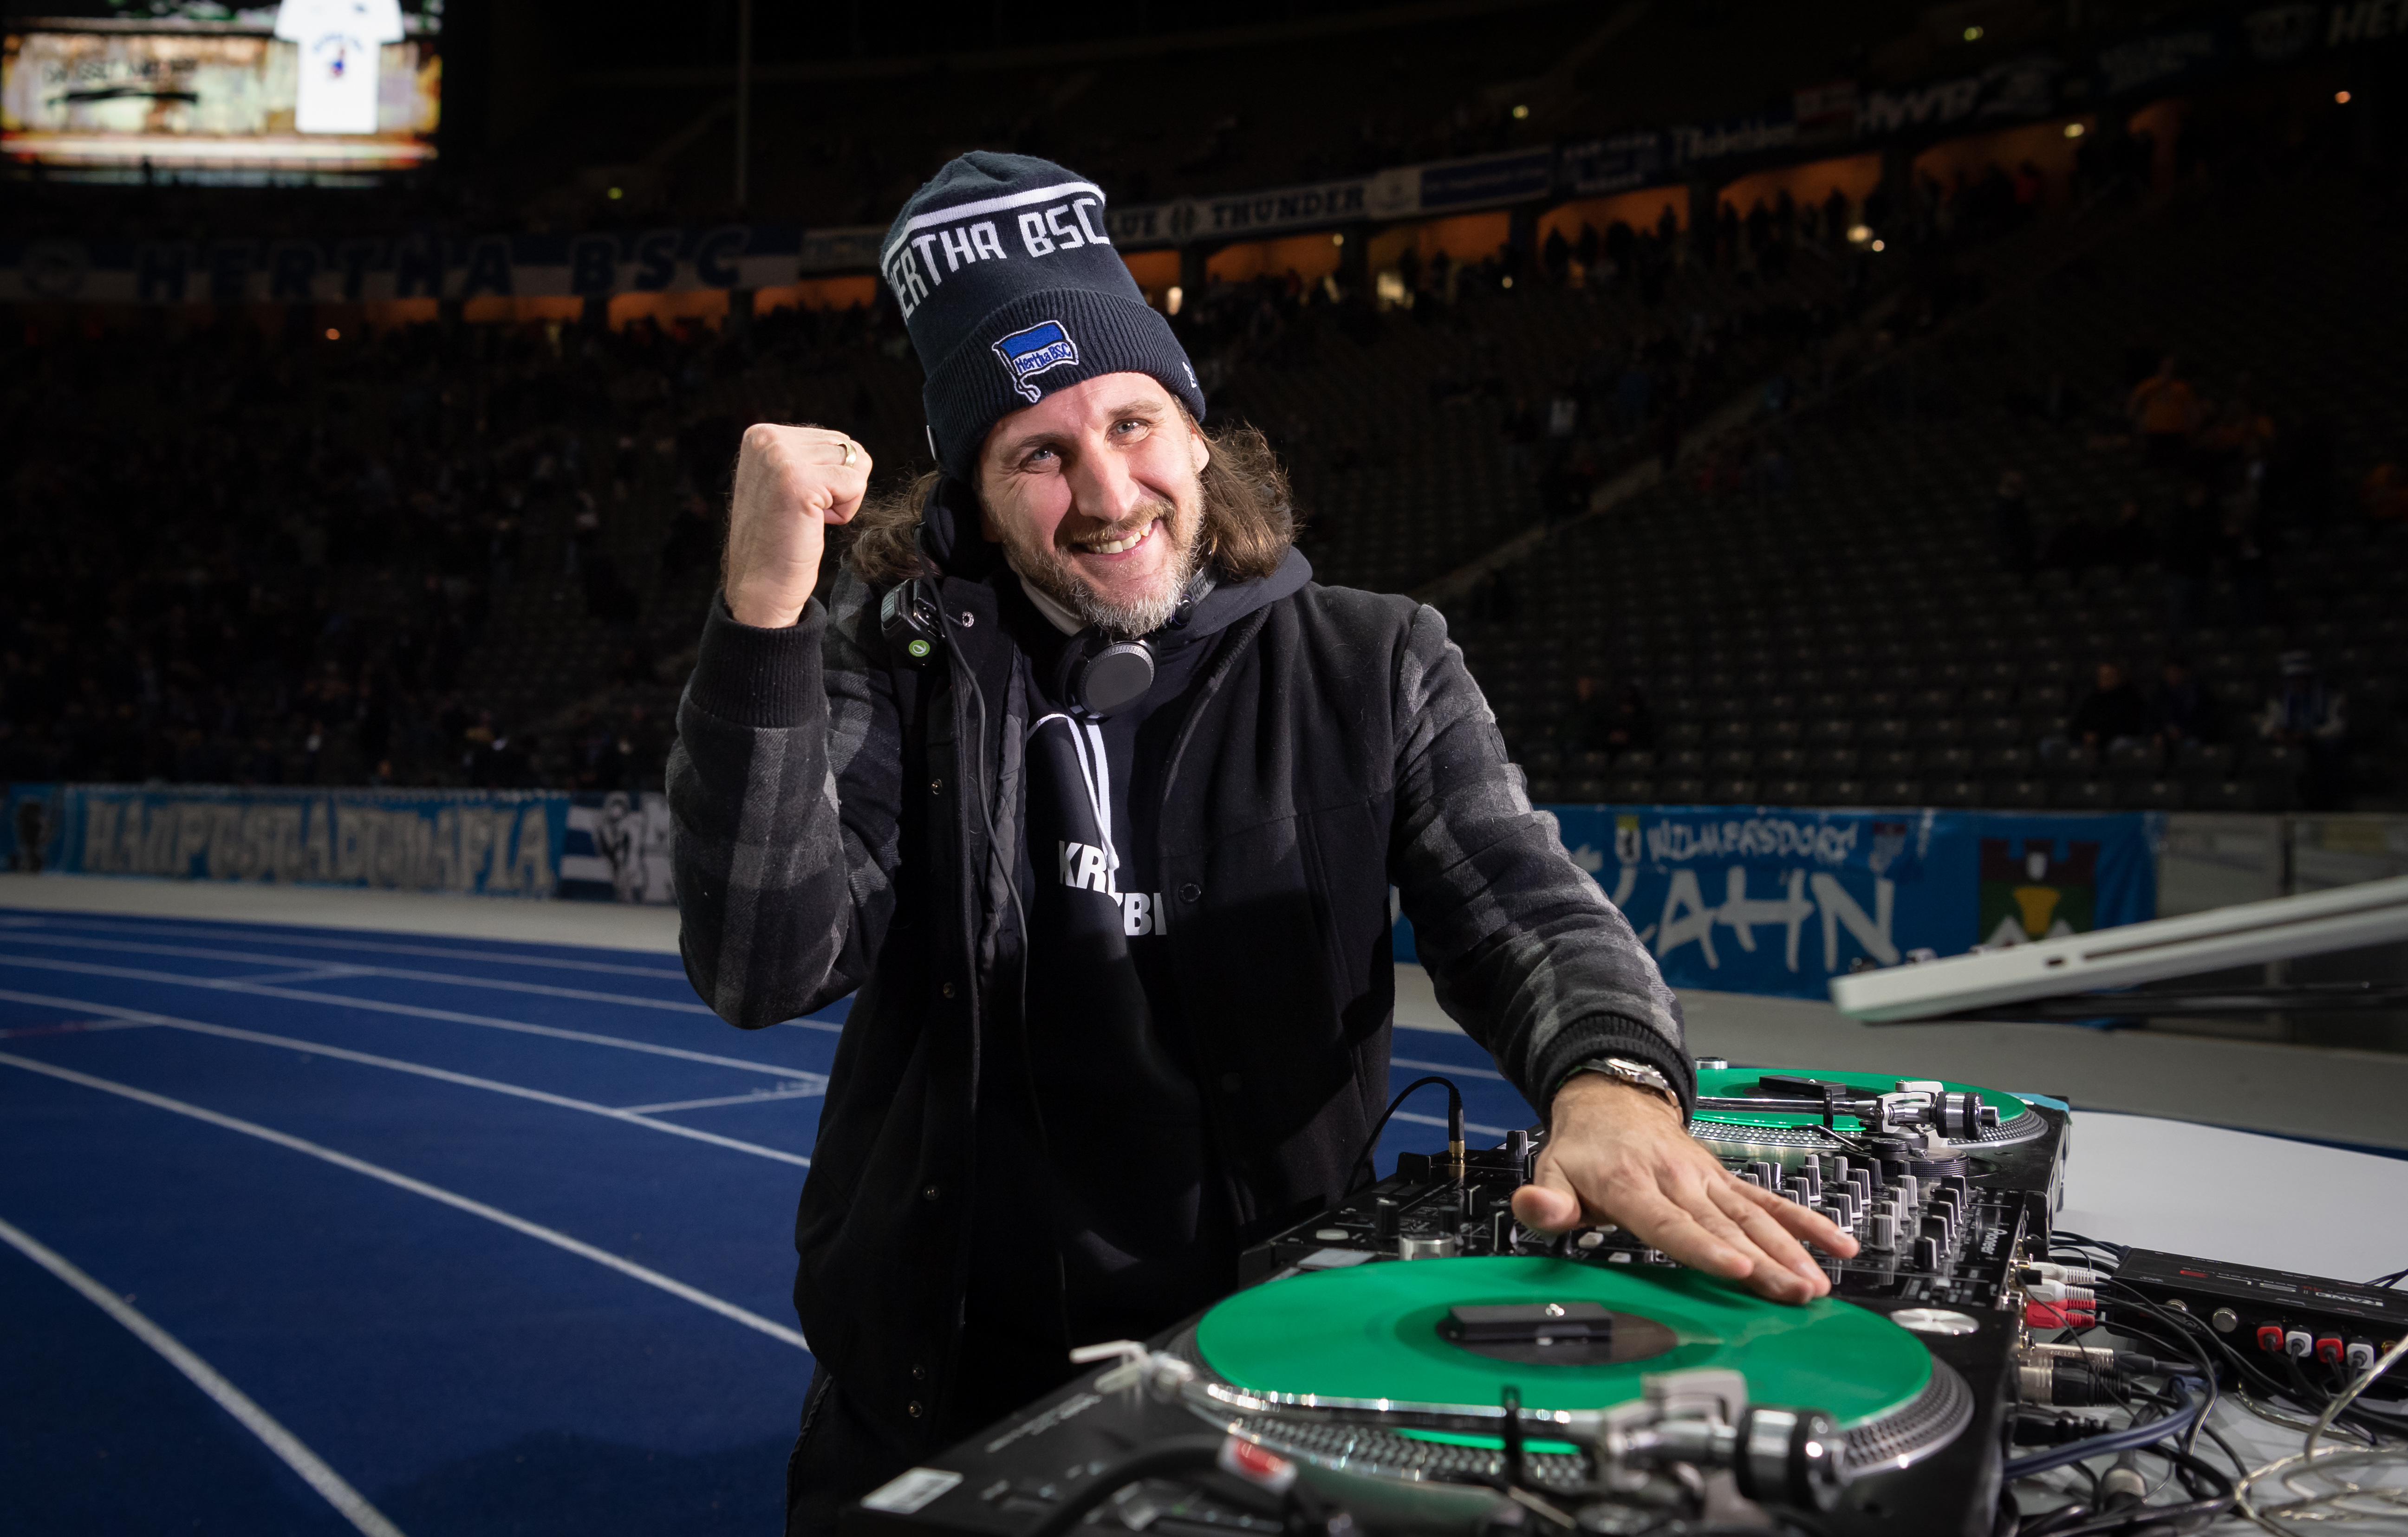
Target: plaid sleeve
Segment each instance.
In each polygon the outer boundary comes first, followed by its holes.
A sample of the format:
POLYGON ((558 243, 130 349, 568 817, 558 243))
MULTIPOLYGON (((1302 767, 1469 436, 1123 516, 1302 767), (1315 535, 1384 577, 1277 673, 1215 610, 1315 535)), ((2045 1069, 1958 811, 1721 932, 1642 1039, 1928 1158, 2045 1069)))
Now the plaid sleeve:
POLYGON ((1563 847, 1555 818, 1531 807, 1520 769, 1510 761, 1490 711, 1436 611, 1425 605, 1415 612, 1397 667, 1397 809, 1389 868, 1442 1008, 1492 1054, 1501 1073, 1543 1111, 1561 1081, 1582 1063, 1613 1055, 1655 1065, 1678 1090, 1685 1112, 1694 1103, 1695 1080, 1679 1004, 1627 918, 1563 847))
POLYGON ((864 648, 860 619, 869 591, 848 572, 789 629, 741 626, 715 598, 678 716, 678 736, 667 769, 682 958, 696 992, 730 1023, 755 1029, 808 1013, 853 991, 864 980, 894 910, 902 735, 886 672, 864 648))

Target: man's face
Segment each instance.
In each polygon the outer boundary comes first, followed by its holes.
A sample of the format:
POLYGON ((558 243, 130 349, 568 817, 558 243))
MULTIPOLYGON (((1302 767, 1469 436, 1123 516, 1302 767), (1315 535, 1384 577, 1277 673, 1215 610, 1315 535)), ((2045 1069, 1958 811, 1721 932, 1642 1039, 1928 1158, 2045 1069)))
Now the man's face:
POLYGON ((1002 419, 990 433, 980 459, 978 486, 985 536, 1003 545, 1013 570, 1088 622, 1116 634, 1146 634, 1168 621, 1196 567, 1202 512, 1201 473, 1211 451, 1167 390, 1148 375, 1123 372, 1083 381, 1002 419))

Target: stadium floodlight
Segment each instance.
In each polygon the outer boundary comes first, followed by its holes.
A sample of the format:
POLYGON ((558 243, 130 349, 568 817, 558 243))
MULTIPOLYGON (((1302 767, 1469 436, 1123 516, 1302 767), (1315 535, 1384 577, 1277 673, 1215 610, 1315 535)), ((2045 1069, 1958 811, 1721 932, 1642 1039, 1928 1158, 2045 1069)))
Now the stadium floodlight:
MULTIPOLYGON (((1870 1024, 1935 1019, 2265 962, 2408 940, 2408 876, 1989 949, 1927 962, 1878 969, 1831 978, 1829 995, 1840 1012, 1870 1024)), ((2153 995, 2100 993, 2092 1014, 2147 1012, 2117 1004, 2146 1003, 2153 995)))

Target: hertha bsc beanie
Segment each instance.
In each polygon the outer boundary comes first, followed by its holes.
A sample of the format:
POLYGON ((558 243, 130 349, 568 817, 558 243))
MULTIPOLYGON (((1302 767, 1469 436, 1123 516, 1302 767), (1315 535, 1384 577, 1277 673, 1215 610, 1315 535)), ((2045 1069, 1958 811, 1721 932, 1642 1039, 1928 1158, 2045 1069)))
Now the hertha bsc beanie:
POLYGON ((1106 234, 1101 190, 1057 164, 1026 156, 974 150, 951 161, 906 204, 888 233, 880 262, 926 374, 924 400, 933 450, 947 475, 973 481, 978 452, 995 421, 1054 391, 1103 375, 1134 371, 1154 377, 1201 420, 1206 406, 1190 363, 1165 318, 1151 308, 1106 234))

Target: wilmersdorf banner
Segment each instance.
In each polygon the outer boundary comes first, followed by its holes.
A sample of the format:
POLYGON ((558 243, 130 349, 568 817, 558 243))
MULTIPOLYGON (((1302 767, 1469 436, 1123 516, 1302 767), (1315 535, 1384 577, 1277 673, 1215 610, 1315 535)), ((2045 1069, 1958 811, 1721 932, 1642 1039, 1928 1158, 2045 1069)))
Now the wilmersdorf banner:
POLYGON ((50 867, 67 873, 235 881, 267 881, 541 898, 555 895, 569 799, 558 792, 240 789, 67 785, 49 800, 50 867))
MULTIPOLYGON (((2156 917, 2156 853, 2164 827, 2160 813, 2033 815, 1924 811, 1821 811, 1712 807, 1550 806, 1572 857, 1623 910, 1673 987, 1818 998, 1860 958, 1894 965, 1919 948, 1952 956, 1975 946, 2017 944, 2156 917)), ((1398 961, 1415 960, 1410 922, 1399 917, 1394 944, 1398 961)))

